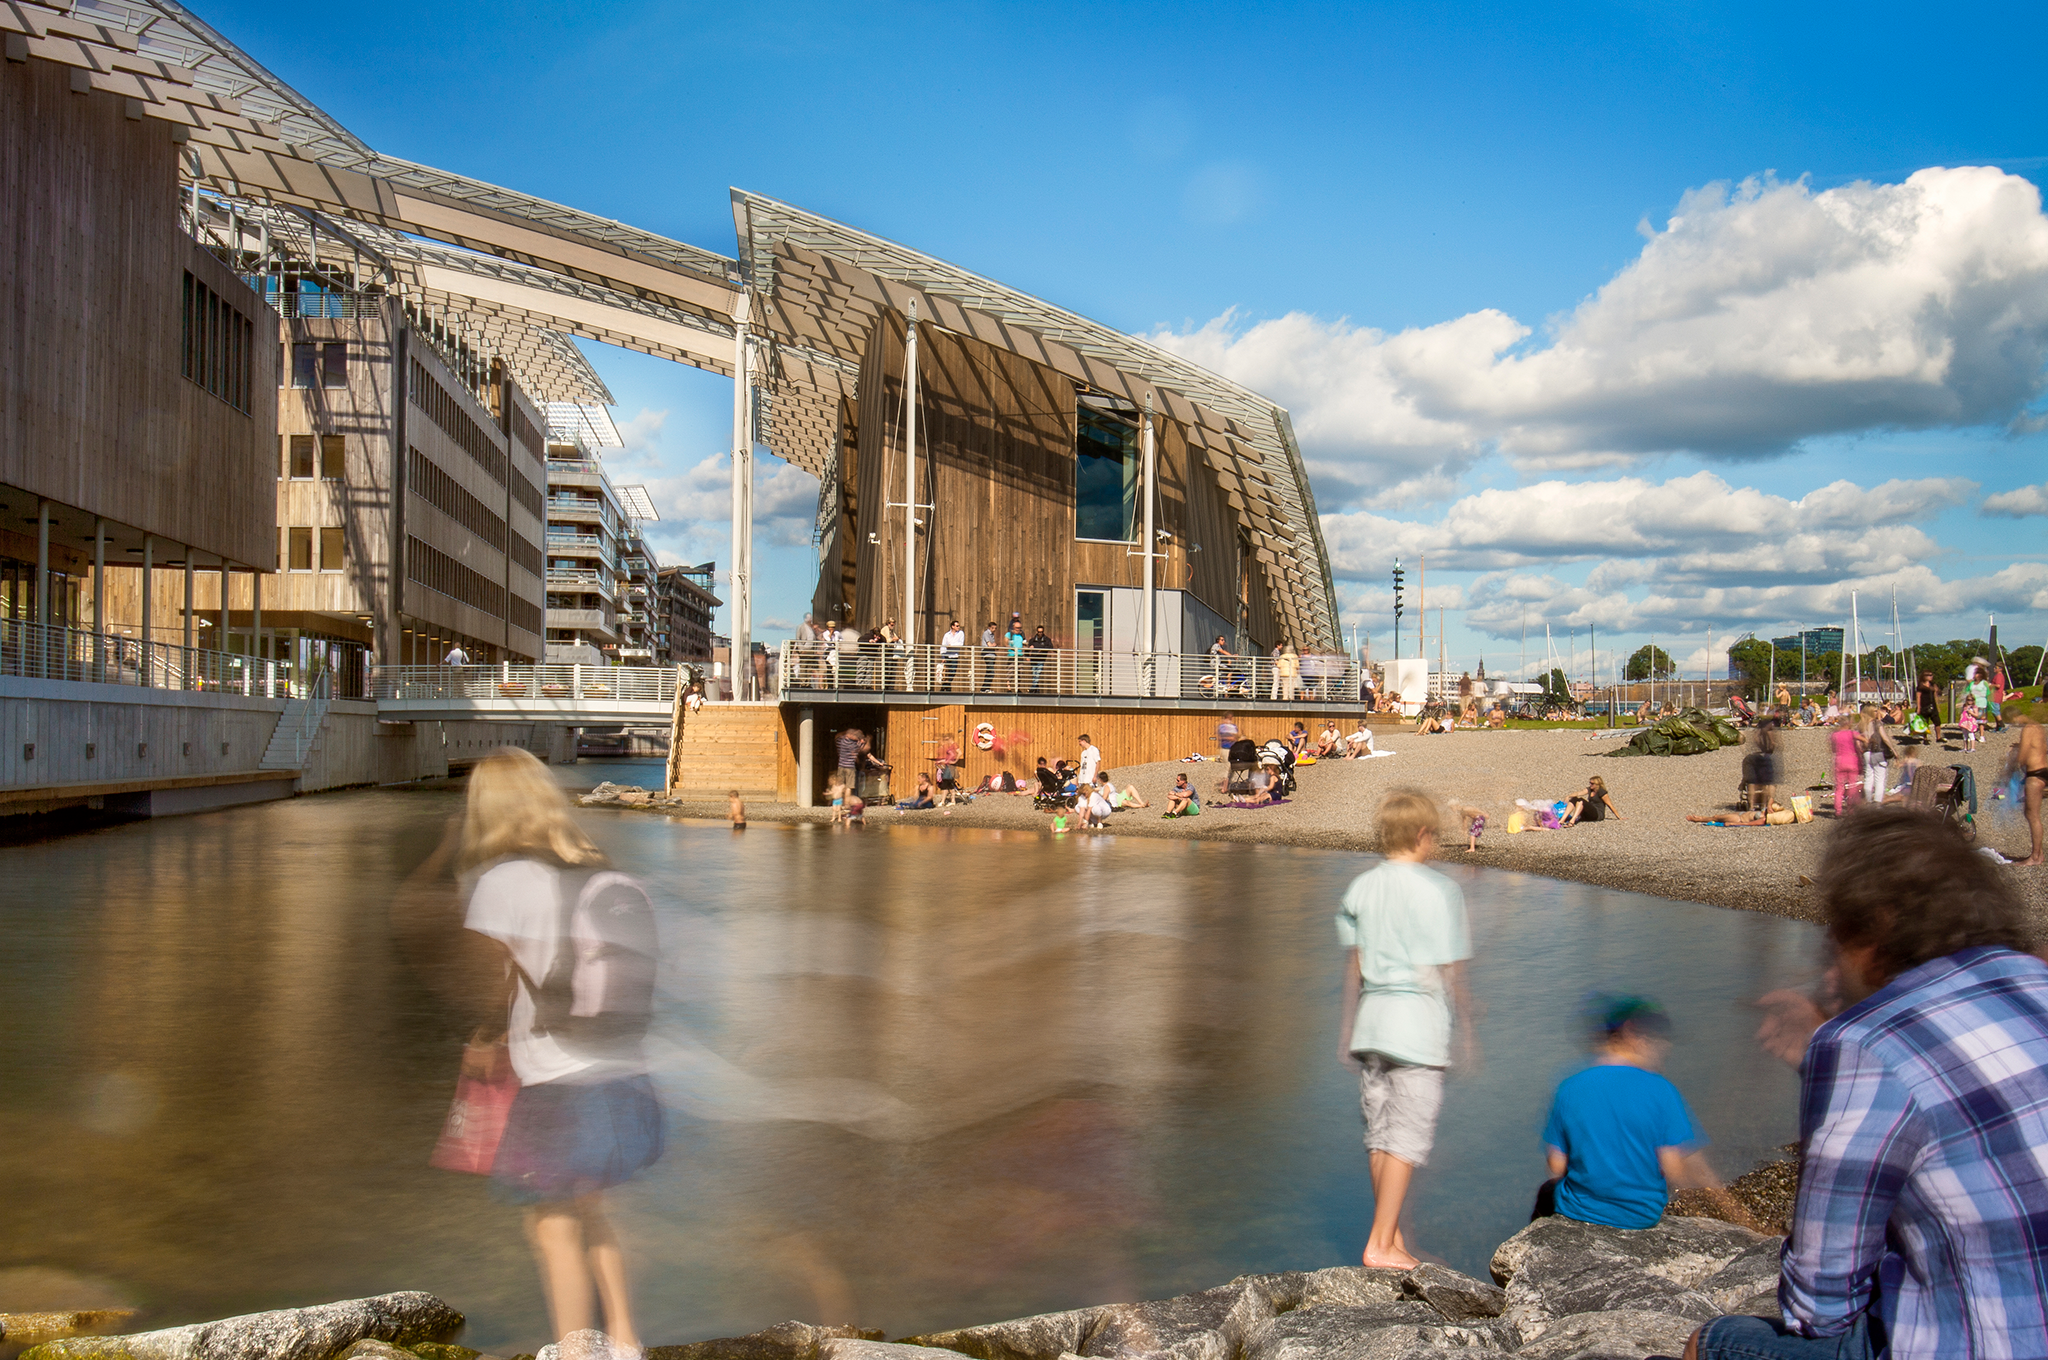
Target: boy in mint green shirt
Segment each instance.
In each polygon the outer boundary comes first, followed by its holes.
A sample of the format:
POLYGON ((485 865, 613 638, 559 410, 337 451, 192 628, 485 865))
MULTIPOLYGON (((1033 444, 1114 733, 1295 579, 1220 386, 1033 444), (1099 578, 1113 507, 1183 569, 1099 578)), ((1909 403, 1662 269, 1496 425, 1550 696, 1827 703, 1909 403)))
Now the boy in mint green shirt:
POLYGON ((1470 954, 1469 929, 1462 894, 1453 882, 1425 866, 1437 842, 1440 810, 1417 791, 1394 791, 1382 802, 1378 830, 1386 863, 1356 878, 1344 894, 1336 920, 1340 944, 1346 948, 1344 1024, 1340 1049, 1346 1062, 1360 1070, 1361 1097, 1375 1198, 1374 1219, 1362 1258, 1366 1266, 1408 1269, 1416 1264, 1403 1239, 1399 1218, 1414 1169, 1427 1162, 1441 1105, 1444 1072, 1452 1060, 1453 1017, 1462 1063, 1476 1060, 1463 967, 1470 954))

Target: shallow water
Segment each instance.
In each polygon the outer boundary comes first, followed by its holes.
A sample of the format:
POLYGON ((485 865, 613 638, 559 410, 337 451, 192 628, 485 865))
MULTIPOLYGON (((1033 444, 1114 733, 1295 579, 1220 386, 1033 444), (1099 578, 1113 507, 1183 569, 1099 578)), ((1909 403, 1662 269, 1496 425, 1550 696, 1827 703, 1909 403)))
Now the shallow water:
MULTIPOLYGON (((663 913, 666 972, 655 1050, 672 1133, 665 1160, 612 1198, 650 1341, 742 1333, 791 1316, 911 1331, 1205 1287, 1244 1272, 1356 1262, 1371 1207, 1353 1077, 1336 1062, 1340 961, 1330 920, 1336 897, 1371 856, 1287 848, 900 827, 726 826, 590 812, 585 823, 621 864, 647 877, 663 913)), ((505 1351, 543 1341, 546 1316, 515 1212, 493 1202, 483 1181, 425 1167, 452 1088, 461 1032, 394 943, 388 908, 399 880, 431 850, 459 794, 349 792, 104 830, 6 850, 0 1075, 1 1266, 42 1263, 122 1282, 161 1324, 403 1288, 433 1290, 470 1315, 469 1344, 505 1351)), ((1679 1026, 1670 1066, 1731 1175, 1795 1134, 1796 1085, 1789 1070, 1753 1050, 1746 997, 1810 977, 1817 940, 1810 925, 1452 864, 1472 906, 1484 1065, 1451 1081, 1436 1153, 1413 1197, 1415 1243, 1473 1273, 1522 1219, 1543 1166, 1538 1138, 1551 1084, 1576 1061, 1575 1005, 1587 987, 1623 987, 1662 999, 1679 1026)), ((569 784, 621 777, 586 765, 562 772, 569 784)))

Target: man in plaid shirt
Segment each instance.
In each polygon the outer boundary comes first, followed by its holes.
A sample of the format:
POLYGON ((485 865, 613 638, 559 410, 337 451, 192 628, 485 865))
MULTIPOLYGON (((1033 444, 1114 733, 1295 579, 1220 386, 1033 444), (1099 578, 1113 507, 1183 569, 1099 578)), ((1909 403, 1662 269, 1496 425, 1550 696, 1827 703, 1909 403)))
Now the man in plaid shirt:
POLYGON ((1783 1250, 1780 1302, 1785 1322, 1726 1316, 1703 1325, 1687 1345, 1687 1359, 1822 1360, 2048 1356, 2048 965, 2026 953, 2021 911, 1997 865, 1977 854, 1944 822, 1902 806, 1853 813, 1832 836, 1822 870, 1823 902, 1846 1008, 1814 1029, 1803 1062, 1801 1180, 1791 1233, 1783 1250))

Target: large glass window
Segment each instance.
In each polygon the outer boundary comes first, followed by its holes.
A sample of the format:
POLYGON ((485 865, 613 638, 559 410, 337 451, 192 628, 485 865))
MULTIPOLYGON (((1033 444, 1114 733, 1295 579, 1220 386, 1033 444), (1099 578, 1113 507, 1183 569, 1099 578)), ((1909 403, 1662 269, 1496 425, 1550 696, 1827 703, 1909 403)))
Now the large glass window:
POLYGON ((1139 476, 1138 432, 1135 424, 1116 413, 1091 406, 1084 401, 1078 407, 1075 486, 1076 538, 1128 542, 1134 538, 1139 476))
POLYGON ((290 527, 288 531, 288 570, 309 571, 313 569, 313 530, 309 527, 290 527))
POLYGON ((316 344, 301 343, 292 345, 292 387, 299 389, 310 389, 319 386, 320 347, 316 344))

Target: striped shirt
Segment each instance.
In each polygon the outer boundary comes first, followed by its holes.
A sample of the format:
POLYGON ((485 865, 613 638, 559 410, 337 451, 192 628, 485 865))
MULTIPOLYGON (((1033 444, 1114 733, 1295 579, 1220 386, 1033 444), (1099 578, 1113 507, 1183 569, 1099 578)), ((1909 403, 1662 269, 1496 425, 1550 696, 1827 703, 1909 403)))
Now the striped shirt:
POLYGON ((2048 1357, 2048 964, 2004 948, 1972 948, 1918 966, 1817 1029, 1805 1056, 1801 1102, 1802 1168, 1794 1225, 1783 1252, 1780 1300, 1789 1329, 1805 1337, 1838 1337, 1870 1310, 1894 1357, 2048 1357))

